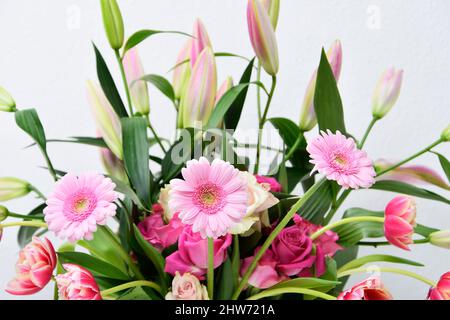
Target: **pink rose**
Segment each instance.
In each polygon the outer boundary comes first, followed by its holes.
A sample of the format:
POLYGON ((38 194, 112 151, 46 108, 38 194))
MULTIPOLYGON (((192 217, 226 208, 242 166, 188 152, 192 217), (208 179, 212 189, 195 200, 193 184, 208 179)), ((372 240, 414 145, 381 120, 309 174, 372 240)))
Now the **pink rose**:
MULTIPOLYGON (((206 273, 208 264, 208 240, 201 237, 200 233, 197 232, 193 233, 191 226, 186 225, 179 237, 178 244, 178 250, 166 258, 166 262, 165 271, 173 275, 175 275, 177 271, 182 274, 188 272, 193 274, 203 280, 203 275, 206 273)), ((214 240, 214 267, 216 268, 223 263, 227 256, 227 248, 231 245, 232 239, 232 235, 228 234, 227 235, 214 240)))
POLYGON ((430 289, 428 296, 428 300, 450 300, 450 272, 448 272, 441 276, 441 277, 436 286, 436 287, 430 289))
POLYGON ((55 276, 58 288, 59 298, 62 300, 102 300, 99 288, 92 274, 87 270, 80 266, 73 264, 64 264, 63 267, 68 272, 55 276))
POLYGON ((153 205, 153 206, 153 213, 138 224, 138 227, 144 238, 150 243, 159 251, 161 251, 166 248, 172 245, 177 241, 179 236, 182 231, 184 226, 176 213, 169 222, 168 224, 165 224, 163 218, 163 212, 162 207, 158 204, 153 205))
POLYGON ((380 277, 373 276, 355 285, 351 288, 343 292, 338 296, 338 300, 392 300, 393 298, 391 294, 385 289, 379 278, 380 277))
POLYGON ((280 183, 274 178, 273 177, 269 177, 257 175, 255 175, 256 179, 258 183, 266 185, 270 188, 267 189, 272 192, 280 192, 282 191, 282 187, 280 183))

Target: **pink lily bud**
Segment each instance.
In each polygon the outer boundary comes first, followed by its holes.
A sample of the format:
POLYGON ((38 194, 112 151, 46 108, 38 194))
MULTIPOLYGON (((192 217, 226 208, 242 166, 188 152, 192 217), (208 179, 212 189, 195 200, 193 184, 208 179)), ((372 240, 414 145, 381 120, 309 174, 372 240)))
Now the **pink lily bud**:
MULTIPOLYGON (((299 128, 303 131, 308 131, 312 129, 317 123, 316 115, 314 108, 314 100, 315 88, 317 77, 317 69, 316 69, 310 80, 309 84, 308 84, 303 102, 301 109, 299 128)), ((338 83, 340 76, 342 64, 342 46, 340 40, 335 40, 329 49, 327 53, 327 58, 329 62, 335 78, 338 83)))
POLYGON ((267 73, 273 76, 277 74, 279 68, 278 51, 276 36, 270 18, 266 9, 260 0, 248 0, 247 13, 247 20, 250 40, 256 55, 267 73))
POLYGON ((199 18, 194 22, 193 31, 193 36, 191 50, 191 54, 190 59, 191 65, 193 68, 197 60, 202 51, 207 47, 213 48, 212 47, 208 34, 204 25, 199 18))
POLYGON ((117 158, 109 149, 105 148, 101 148, 100 152, 102 164, 109 176, 115 178, 124 182, 128 182, 128 178, 124 167, 123 161, 117 158))
POLYGON ((190 59, 190 56, 192 44, 192 39, 188 39, 179 53, 176 62, 176 67, 173 72, 173 79, 172 83, 174 90, 176 99, 180 99, 184 92, 190 77, 191 71, 191 66, 189 62, 183 62, 190 59))
POLYGON ((233 87, 233 80, 231 76, 228 76, 224 82, 222 84, 217 91, 215 100, 215 104, 219 103, 218 102, 227 91, 233 87))
POLYGON ((435 287, 430 289, 428 296, 428 300, 450 300, 450 272, 446 272, 448 273, 443 274, 435 287))
POLYGON ((87 270, 75 264, 63 264, 63 268, 68 272, 55 276, 58 288, 59 298, 61 300, 102 300, 99 288, 92 274, 87 270))
POLYGON ((373 276, 355 285, 351 288, 343 292, 338 296, 337 300, 392 300, 393 298, 391 294, 386 290, 384 286, 381 282, 379 277, 373 276))
POLYGON ((88 97, 94 117, 98 131, 111 151, 120 159, 122 159, 122 141, 120 120, 104 94, 99 84, 87 81, 88 97))
POLYGON ((416 223, 415 219, 416 217, 416 207, 414 199, 408 196, 400 195, 391 200, 385 208, 385 214, 384 231, 386 239, 393 245, 406 250, 410 250, 408 244, 413 243, 412 237, 416 223))
POLYGON ((217 75, 215 59, 212 49, 208 47, 206 47, 199 56, 192 71, 192 74, 187 87, 186 92, 181 101, 180 112, 182 112, 182 127, 184 128, 198 126, 198 122, 202 122, 204 124, 208 121, 214 107, 217 88, 217 75))
POLYGON ((374 93, 373 100, 372 111, 373 117, 380 119, 384 117, 392 108, 396 102, 399 96, 402 83, 403 74, 403 70, 397 70, 393 67, 386 70, 382 75, 379 80, 374 93))
POLYGON ((448 249, 450 249, 450 229, 448 230, 442 230, 433 232, 429 235, 430 243, 431 244, 440 247, 448 249))
POLYGON ((143 67, 136 47, 134 47, 126 52, 123 61, 125 72, 130 91, 131 96, 133 104, 138 112, 144 115, 148 115, 150 106, 149 99, 147 84, 146 82, 141 80, 137 81, 145 75, 143 67))
POLYGON ((42 240, 36 237, 33 237, 32 241, 21 250, 19 254, 19 258, 16 264, 16 277, 7 284, 6 292, 15 295, 28 295, 33 294, 43 289, 51 279, 53 271, 57 262, 56 253, 50 241, 46 237, 42 240))
POLYGON ((280 4, 280 0, 259 0, 262 2, 268 13, 274 30, 276 29, 278 21, 280 4))

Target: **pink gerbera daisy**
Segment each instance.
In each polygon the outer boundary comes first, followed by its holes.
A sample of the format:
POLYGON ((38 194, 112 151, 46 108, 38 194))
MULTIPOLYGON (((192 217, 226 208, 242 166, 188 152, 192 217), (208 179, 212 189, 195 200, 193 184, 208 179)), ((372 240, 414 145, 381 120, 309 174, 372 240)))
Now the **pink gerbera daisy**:
POLYGON ((116 212, 116 206, 113 202, 117 200, 118 194, 114 191, 115 185, 110 179, 96 173, 85 173, 78 176, 68 173, 58 181, 53 192, 48 198, 46 202, 47 206, 44 210, 45 217, 49 230, 55 232, 56 235, 62 238, 66 238, 72 242, 82 239, 91 240, 97 228, 97 224, 101 225, 105 225, 108 217, 114 216, 116 212))
POLYGON ((364 151, 357 149, 354 140, 343 135, 338 131, 334 135, 329 129, 326 133, 322 131, 320 135, 309 142, 307 148, 311 158, 310 162, 315 165, 313 170, 325 175, 330 180, 334 180, 345 189, 351 188, 358 189, 359 187, 368 188, 375 182, 374 178, 376 174, 373 168, 372 161, 369 159, 364 151))
POLYGON ((174 212, 179 212, 179 217, 183 223, 191 225, 194 232, 200 232, 203 238, 209 237, 217 238, 228 233, 231 227, 240 222, 246 214, 248 199, 248 195, 245 181, 240 178, 238 170, 228 163, 218 159, 216 159, 210 164, 206 158, 202 157, 198 160, 191 160, 187 162, 186 168, 182 169, 182 175, 184 180, 180 179, 173 179, 170 183, 171 189, 169 195, 169 207, 174 212))

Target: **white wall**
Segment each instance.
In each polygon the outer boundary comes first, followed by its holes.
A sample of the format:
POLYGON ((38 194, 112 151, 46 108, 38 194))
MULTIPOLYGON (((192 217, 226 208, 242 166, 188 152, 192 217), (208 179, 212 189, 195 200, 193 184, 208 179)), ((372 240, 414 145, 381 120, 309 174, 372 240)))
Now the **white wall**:
MULTIPOLYGON (((402 159, 436 139, 450 119, 450 48, 448 40, 450 2, 443 0, 371 0, 310 0, 282 0, 278 31, 280 56, 279 84, 270 114, 297 120, 303 95, 311 74, 318 62, 321 46, 327 46, 337 37, 343 42, 344 64, 339 86, 345 107, 347 127, 356 137, 361 136, 370 119, 370 101, 375 82, 386 67, 393 65, 405 69, 405 79, 400 99, 391 113, 376 126, 365 147, 372 158, 402 159)), ((118 71, 104 35, 98 1, 78 0, 46 0, 34 1, 0 0, 0 83, 13 94, 20 108, 37 107, 49 139, 73 136, 93 136, 95 131, 85 94, 85 80, 96 76, 91 40, 97 43, 114 73, 118 71)), ((208 29, 216 51, 228 51, 251 57, 252 53, 247 34, 246 17, 246 0, 170 0, 160 1, 129 0, 120 2, 128 35, 140 28, 190 31, 194 17, 201 17, 208 29)), ((24 149, 31 140, 16 127, 12 115, 1 113, 0 118, 0 176, 16 176, 28 180, 47 192, 53 187, 47 171, 37 168, 45 163, 36 148, 24 149)), ((184 38, 177 35, 156 36, 139 47, 147 73, 164 74, 173 65, 184 38)), ((48 150, 56 168, 75 171, 102 170, 94 148, 74 145, 51 144, 48 150)), ((426 267, 417 272, 435 279, 450 269, 450 251, 419 244, 408 253, 394 248, 363 251, 395 254, 425 263, 426 267)), ((151 117, 157 130, 162 136, 170 137, 174 123, 174 110, 166 99, 151 88, 151 117)), ((15 242, 15 231, 7 228, 0 245, 0 288, 4 288, 8 280, 13 277, 18 248, 15 242)), ((418 199, 418 222, 441 228, 450 228, 450 219, 448 205, 418 199)), ((417 281, 395 275, 382 275, 395 297, 421 299, 426 296, 427 287, 417 281)), ((352 193, 344 207, 359 206, 381 210, 393 195, 374 191, 361 191, 352 193)), ((229 74, 238 79, 246 63, 232 58, 218 58, 219 81, 229 74)), ((255 102, 246 105, 241 123, 242 128, 254 127, 256 115, 255 102)), ((6 203, 11 210, 25 213, 36 201, 30 197, 6 203)), ((416 162, 441 170, 434 156, 426 155, 416 162)), ((51 299, 51 287, 29 298, 51 299)), ((450 156, 448 145, 438 147, 440 152, 450 156)), ((0 290, 0 299, 16 298, 0 290)))

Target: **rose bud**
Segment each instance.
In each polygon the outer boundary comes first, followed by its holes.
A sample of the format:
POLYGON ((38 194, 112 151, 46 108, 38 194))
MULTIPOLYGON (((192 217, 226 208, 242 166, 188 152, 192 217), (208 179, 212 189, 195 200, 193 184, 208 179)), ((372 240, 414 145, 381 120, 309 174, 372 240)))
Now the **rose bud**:
POLYGON ((23 180, 17 178, 9 177, 0 178, 0 201, 5 201, 25 196, 31 191, 31 187, 29 183, 23 180))
POLYGON ((430 289, 428 296, 428 300, 450 300, 450 272, 448 272, 441 276, 441 277, 436 286, 430 289))
POLYGON ((181 276, 179 272, 176 272, 175 276, 172 282, 172 286, 171 291, 168 292, 165 298, 167 300, 209 300, 208 295, 207 288, 203 285, 200 282, 195 276, 189 273, 185 273, 181 276))
POLYGON ((101 9, 105 31, 109 42, 111 47, 116 50, 120 49, 122 47, 124 40, 124 26, 121 13, 116 0, 101 0, 101 9))
POLYGON ((92 274, 87 270, 80 266, 73 264, 63 264, 63 268, 68 272, 61 274, 59 274, 55 277, 58 288, 59 300, 100 300, 102 299, 99 288, 92 274))
POLYGON ((275 178, 271 177, 263 176, 259 175, 255 175, 255 177, 258 183, 263 185, 268 186, 268 190, 271 192, 280 192, 282 191, 282 187, 281 185, 275 178))
POLYGON ((414 232, 416 213, 415 200, 407 196, 400 195, 391 200, 385 208, 385 214, 384 231, 386 239, 392 244, 405 250, 409 250, 408 244, 413 243, 412 236, 414 232))
POLYGON ((380 277, 373 276, 357 284, 351 288, 343 292, 338 296, 338 300, 393 300, 392 296, 384 287, 379 278, 380 277))
POLYGON ((375 90, 373 98, 372 111, 373 117, 379 119, 383 118, 392 108, 396 102, 399 96, 402 83, 403 74, 403 70, 397 70, 394 68, 389 68, 384 72, 379 80, 375 90))
POLYGON ((12 112, 16 110, 16 105, 14 100, 8 91, 7 91, 2 87, 0 87, 0 111, 11 112, 12 112))

